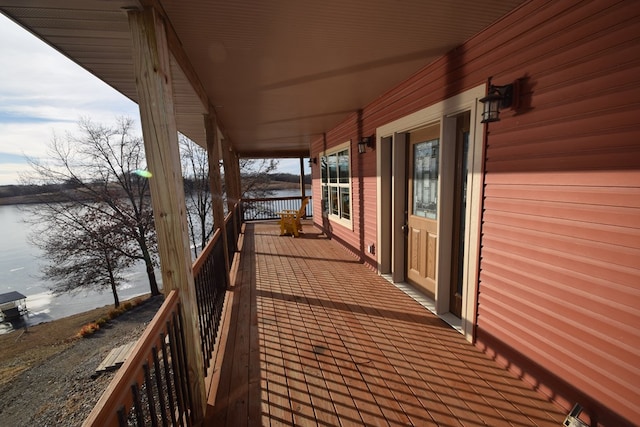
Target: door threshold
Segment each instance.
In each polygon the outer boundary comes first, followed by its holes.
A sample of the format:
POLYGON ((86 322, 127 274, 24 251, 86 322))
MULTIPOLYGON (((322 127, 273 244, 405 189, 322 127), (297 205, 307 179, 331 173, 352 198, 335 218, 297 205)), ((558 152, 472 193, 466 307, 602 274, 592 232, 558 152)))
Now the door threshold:
POLYGON ((436 312, 435 301, 416 290, 413 286, 405 282, 393 282, 391 275, 383 274, 381 276, 403 292, 446 323, 461 334, 463 334, 461 319, 450 312, 439 314, 436 312))

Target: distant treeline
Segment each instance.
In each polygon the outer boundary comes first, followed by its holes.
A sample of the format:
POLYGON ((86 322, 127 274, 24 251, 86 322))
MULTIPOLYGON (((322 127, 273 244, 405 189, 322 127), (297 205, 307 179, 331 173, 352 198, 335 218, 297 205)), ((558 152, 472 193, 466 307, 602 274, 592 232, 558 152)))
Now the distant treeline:
MULTIPOLYGON (((274 173, 268 175, 272 181, 286 182, 299 183, 300 176, 298 175, 282 173, 274 173)), ((311 175, 304 175, 304 184, 311 184, 311 175)))
POLYGON ((0 186, 0 198, 14 197, 19 196, 28 196, 52 193, 73 189, 78 187, 78 183, 71 181, 58 184, 34 185, 8 185, 0 186))
MULTIPOLYGON (((270 174, 266 174, 261 181, 268 183, 268 187, 276 188, 278 187, 278 183, 299 184, 299 175, 290 174, 286 173, 274 173, 270 174)), ((195 188, 196 186, 194 182, 195 180, 191 178, 184 178, 185 184, 185 189, 187 190, 195 188)), ((311 185, 311 175, 305 175, 304 180, 305 185, 311 185)))
MULTIPOLYGON (((39 201, 35 196, 46 194, 53 194, 78 188, 79 184, 73 181, 57 184, 35 185, 8 185, 0 186, 0 204, 21 203, 33 203, 39 201)), ((268 180, 273 188, 277 187, 279 182, 284 183, 299 183, 299 175, 283 173, 268 174, 268 180)), ((194 179, 185 178, 185 189, 193 188, 194 179)), ((305 175, 304 184, 311 184, 311 175, 305 175)))

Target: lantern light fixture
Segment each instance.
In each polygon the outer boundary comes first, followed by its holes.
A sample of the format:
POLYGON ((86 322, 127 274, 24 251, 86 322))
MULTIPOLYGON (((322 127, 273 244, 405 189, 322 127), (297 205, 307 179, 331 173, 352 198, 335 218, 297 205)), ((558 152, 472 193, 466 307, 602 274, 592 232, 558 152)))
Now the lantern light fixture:
POLYGON ((510 108, 516 108, 517 90, 517 82, 501 86, 493 85, 490 77, 489 82, 489 89, 487 95, 479 100, 484 105, 481 123, 487 123, 500 121, 499 113, 501 109, 510 108))
POLYGON ((373 137, 363 137, 359 140, 358 145, 358 154, 362 154, 366 152, 367 147, 372 148, 373 146, 373 137))

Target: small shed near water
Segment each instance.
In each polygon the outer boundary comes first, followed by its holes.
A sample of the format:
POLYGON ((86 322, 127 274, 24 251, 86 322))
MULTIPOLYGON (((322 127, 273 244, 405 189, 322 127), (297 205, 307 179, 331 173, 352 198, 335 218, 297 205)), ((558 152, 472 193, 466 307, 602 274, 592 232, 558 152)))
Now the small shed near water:
POLYGON ((27 313, 26 300, 26 296, 16 291, 0 294, 0 318, 2 321, 15 319, 20 317, 27 313))

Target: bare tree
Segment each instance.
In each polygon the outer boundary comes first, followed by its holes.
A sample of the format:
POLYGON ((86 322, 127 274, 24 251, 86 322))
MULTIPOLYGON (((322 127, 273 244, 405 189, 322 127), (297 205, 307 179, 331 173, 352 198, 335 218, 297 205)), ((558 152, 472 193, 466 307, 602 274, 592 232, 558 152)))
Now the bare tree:
POLYGON ((116 287, 124 282, 121 272, 135 261, 130 257, 126 256, 122 248, 132 243, 124 240, 115 223, 103 217, 96 217, 92 212, 77 206, 60 203, 51 207, 57 209, 57 214, 51 217, 47 224, 46 235, 51 236, 65 236, 61 239, 45 238, 36 240, 31 236, 32 242, 42 248, 50 262, 43 269, 43 274, 55 283, 53 290, 57 294, 77 291, 81 288, 110 288, 114 299, 114 304, 117 308, 120 303, 116 287))
POLYGON ((203 249, 212 236, 214 231, 212 197, 209 186, 209 169, 207 151, 185 136, 179 135, 180 146, 185 187, 185 192, 188 224, 194 258, 198 256, 199 250, 203 249))
MULTIPOLYGON (((279 162, 275 159, 240 159, 240 170, 242 182, 242 193, 241 198, 246 199, 254 199, 267 198, 273 195, 274 191, 270 187, 271 177, 271 173, 276 170, 279 162)), ((271 204, 256 202, 244 202, 244 215, 251 219, 270 217, 276 214, 272 211, 271 204)))
MULTIPOLYGON (((183 172, 185 184, 185 192, 189 230, 193 254, 195 258, 211 238, 214 232, 213 215, 213 202, 209 184, 209 168, 207 151, 184 135, 179 135, 183 172)), ((269 189, 270 174, 276 170, 279 162, 275 159, 240 159, 240 170, 242 181, 242 198, 263 198, 273 195, 273 191, 269 189)), ((251 210, 257 212, 261 205, 257 205, 251 210)))
POLYGON ((277 168, 279 161, 275 159, 240 159, 240 172, 242 180, 242 198, 263 198, 272 196, 274 192, 269 187, 271 180, 271 175, 277 168))
POLYGON ((22 179, 26 184, 58 186, 59 191, 53 194, 44 194, 39 197, 40 204, 28 208, 34 229, 32 240, 41 247, 50 263, 43 273, 56 276, 55 292, 65 292, 75 288, 96 286, 98 275, 106 272, 106 276, 113 276, 112 280, 100 282, 105 286, 120 282, 116 273, 139 260, 144 261, 152 295, 160 294, 154 271, 157 261, 157 244, 150 201, 148 181, 150 174, 146 172, 142 138, 132 135, 133 119, 121 118, 114 127, 96 124, 85 118, 79 121, 80 136, 67 135, 64 139, 54 137, 51 142, 47 162, 29 159, 33 171, 22 179), (91 268, 91 261, 103 272, 75 274, 72 266, 91 268), (67 253, 68 262, 60 262, 67 253))

